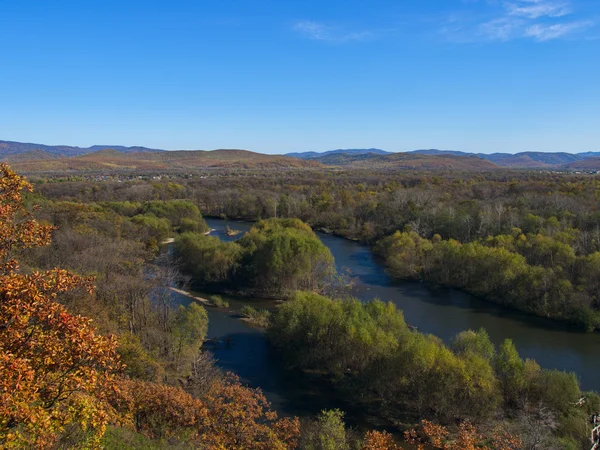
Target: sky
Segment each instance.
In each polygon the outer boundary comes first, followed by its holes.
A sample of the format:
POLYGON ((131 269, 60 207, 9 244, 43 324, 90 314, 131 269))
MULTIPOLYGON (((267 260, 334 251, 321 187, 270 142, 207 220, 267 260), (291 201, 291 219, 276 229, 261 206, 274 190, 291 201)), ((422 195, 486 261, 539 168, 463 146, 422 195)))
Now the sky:
POLYGON ((569 152, 600 151, 600 0, 319 0, 0 0, 0 139, 54 145, 136 145, 168 149, 242 148, 267 153, 377 147, 390 151, 436 148, 477 152, 564 151, 569 152))

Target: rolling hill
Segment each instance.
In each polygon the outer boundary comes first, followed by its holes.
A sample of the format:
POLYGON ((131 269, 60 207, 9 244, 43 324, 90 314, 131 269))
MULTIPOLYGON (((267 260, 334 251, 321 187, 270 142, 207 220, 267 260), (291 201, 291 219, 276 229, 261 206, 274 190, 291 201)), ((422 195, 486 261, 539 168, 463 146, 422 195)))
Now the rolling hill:
POLYGON ((387 151, 375 148, 371 148, 369 149, 341 149, 333 150, 322 152, 315 152, 313 151, 309 152, 289 153, 284 155, 287 156, 302 159, 314 159, 329 155, 341 154, 356 155, 364 155, 370 153, 384 155, 393 153, 387 151))
POLYGON ((498 165, 503 167, 522 168, 545 168, 558 167, 584 158, 575 154, 565 153, 523 152, 515 154, 496 153, 492 154, 478 154, 479 157, 493 162, 498 165))
POLYGON ((484 159, 492 162, 500 167, 515 168, 529 168, 533 169, 550 168, 568 168, 569 164, 579 161, 583 161, 589 158, 600 156, 600 153, 594 152, 588 152, 575 154, 563 152, 523 152, 514 154, 506 153, 494 153, 490 154, 480 153, 470 153, 448 150, 417 150, 410 153, 444 156, 445 155, 466 156, 484 159))
POLYGON ((326 167, 412 169, 434 170, 438 169, 481 170, 500 168, 523 169, 594 170, 600 170, 600 152, 588 152, 575 154, 563 152, 549 153, 545 152, 497 153, 471 153, 454 150, 423 149, 402 153, 393 153, 378 148, 358 149, 340 149, 323 152, 302 152, 283 155, 269 155, 243 150, 174 150, 170 151, 137 146, 129 147, 117 145, 95 145, 90 147, 54 146, 0 140, 0 161, 8 162, 16 169, 24 173, 43 172, 69 172, 115 170, 176 170, 210 168, 281 168, 326 167))
POLYGON ((448 169, 463 170, 485 170, 496 169, 499 167, 491 162, 475 157, 467 157, 451 155, 426 155, 414 153, 372 154, 374 153, 360 154, 333 153, 311 160, 329 166, 355 168, 375 169, 434 170, 448 169))
POLYGON ((116 145, 115 146, 107 145, 96 145, 85 148, 73 146, 68 146, 62 145, 56 146, 52 146, 41 144, 16 142, 12 141, 4 141, 0 140, 0 156, 5 157, 11 155, 19 155, 32 152, 43 152, 49 155, 61 157, 69 157, 93 153, 101 150, 112 149, 125 153, 156 152, 163 151, 156 149, 152 149, 144 147, 128 147, 116 145))
POLYGON ((565 168, 571 170, 597 171, 600 170, 600 157, 593 157, 582 160, 573 162, 566 165, 565 168))
POLYGON ((24 155, 31 156, 31 153, 3 158, 8 161, 16 171, 24 173, 55 172, 118 171, 133 171, 188 170, 212 168, 268 169, 287 168, 313 168, 324 167, 320 163, 313 161, 308 161, 282 156, 260 154, 244 150, 184 151, 172 151, 125 153, 116 150, 101 150, 96 152, 72 157, 52 157, 45 153, 35 153, 41 157, 37 159, 23 158, 24 155))

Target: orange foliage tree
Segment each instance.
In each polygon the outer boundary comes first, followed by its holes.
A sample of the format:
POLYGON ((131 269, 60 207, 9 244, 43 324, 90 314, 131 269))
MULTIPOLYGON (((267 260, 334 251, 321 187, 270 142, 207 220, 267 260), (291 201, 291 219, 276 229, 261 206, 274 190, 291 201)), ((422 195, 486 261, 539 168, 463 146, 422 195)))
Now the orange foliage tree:
POLYGON ((230 376, 226 380, 214 384, 205 398, 199 399, 193 397, 182 389, 138 380, 122 380, 112 402, 123 418, 138 431, 152 438, 181 437, 201 448, 212 450, 288 450, 296 447, 299 430, 299 422, 297 418, 289 419, 279 419, 260 391, 242 386, 235 377, 230 376))
POLYGON ((459 426, 458 435, 452 439, 449 438, 450 434, 448 430, 444 427, 425 420, 421 421, 423 440, 415 430, 406 433, 405 437, 407 441, 413 444, 418 444, 418 449, 420 450, 425 448, 422 444, 424 440, 430 448, 445 450, 517 450, 521 449, 523 445, 521 439, 508 433, 501 429, 497 429, 490 439, 484 439, 475 427, 468 422, 464 422, 459 426))
POLYGON ((392 435, 386 432, 370 431, 365 433, 361 450, 403 450, 395 443, 392 435))
POLYGON ((224 381, 213 385, 205 400, 208 411, 207 419, 202 427, 204 443, 215 449, 283 450, 295 448, 299 434, 299 422, 297 418, 287 418, 279 419, 276 413, 270 410, 270 406, 260 389, 250 389, 241 385, 237 377, 230 375, 224 381))
POLYGON ((24 274, 20 272, 16 256, 21 250, 49 244, 52 227, 38 224, 29 214, 23 204, 22 191, 32 189, 29 183, 2 164, 0 170, 0 448, 46 448, 55 446, 68 425, 72 434, 76 428, 92 446, 101 437, 110 418, 111 409, 104 399, 105 392, 113 386, 113 372, 119 367, 115 338, 97 335, 89 319, 70 314, 56 301, 57 295, 79 286, 90 288, 90 281, 61 270, 24 274))

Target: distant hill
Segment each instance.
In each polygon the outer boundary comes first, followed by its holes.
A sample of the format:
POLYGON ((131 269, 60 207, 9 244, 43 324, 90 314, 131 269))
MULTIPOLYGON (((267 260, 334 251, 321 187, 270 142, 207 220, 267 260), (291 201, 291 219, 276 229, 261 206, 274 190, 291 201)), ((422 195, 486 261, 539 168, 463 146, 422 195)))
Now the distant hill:
POLYGON ((479 156, 476 154, 461 151, 449 150, 427 149, 423 149, 419 150, 414 150, 409 153, 414 153, 427 155, 440 156, 454 155, 454 156, 477 157, 479 156))
POLYGON ((600 157, 592 157, 581 160, 573 162, 568 164, 563 168, 573 170, 587 170, 596 171, 600 170, 600 157))
POLYGON ((588 152, 575 154, 563 152, 523 152, 514 154, 504 153, 495 153, 491 154, 479 153, 470 153, 458 151, 446 150, 417 150, 411 153, 434 155, 453 155, 475 157, 490 161, 501 167, 518 168, 562 168, 574 162, 581 161, 590 158, 600 156, 600 152, 588 152))
MULTIPOLYGON (((455 150, 420 149, 406 153, 427 156, 472 158, 486 160, 500 167, 532 169, 557 168, 563 168, 572 163, 585 160, 589 158, 600 157, 600 152, 588 152, 576 154, 561 152, 523 152, 515 154, 505 153, 495 153, 491 154, 479 153, 472 153, 455 150)), ((303 159, 319 161, 327 165, 358 165, 363 158, 347 158, 347 156, 384 155, 390 155, 397 154, 378 149, 340 149, 320 153, 316 152, 292 153, 285 155, 303 159)))
POLYGON ((533 168, 556 167, 560 166, 583 159, 583 157, 575 154, 565 153, 528 152, 527 152, 513 154, 500 153, 488 154, 478 154, 479 157, 489 160, 502 167, 525 168, 533 168))
POLYGON ((376 148, 360 149, 340 149, 321 152, 302 152, 283 155, 268 155, 242 150, 184 150, 170 151, 137 146, 128 147, 119 145, 94 145, 90 147, 56 146, 0 140, 0 161, 8 162, 19 171, 26 172, 54 171, 127 170, 155 170, 217 167, 266 168, 320 167, 325 166, 348 167, 418 169, 490 169, 498 167, 521 169, 600 170, 600 152, 587 152, 575 154, 563 152, 523 152, 515 154, 505 153, 472 153, 455 150, 421 149, 403 153, 395 153, 376 148))
POLYGON ((33 150, 20 153, 9 154, 5 155, 0 150, 0 161, 5 162, 10 162, 10 163, 26 161, 43 160, 49 160, 59 158, 60 156, 49 153, 42 150, 33 150))
POLYGON ((585 158, 600 157, 600 152, 581 152, 583 153, 578 153, 577 155, 582 157, 585 158))
POLYGON ((95 145, 91 147, 84 148, 73 146, 64 146, 66 145, 53 146, 31 143, 25 143, 10 141, 0 141, 0 157, 3 161, 8 156, 41 151, 49 155, 64 157, 72 157, 107 149, 114 149, 123 153, 156 152, 164 150, 153 149, 142 147, 132 147, 104 145, 95 145))
POLYGON ((371 153, 376 154, 391 154, 393 153, 381 149, 373 148, 368 149, 341 149, 333 150, 322 152, 315 152, 313 151, 309 152, 291 153, 285 154, 285 156, 297 158, 302 159, 314 159, 329 155, 341 154, 356 155, 362 155, 371 153))
POLYGON ((458 170, 486 170, 499 168, 494 163, 475 157, 468 157, 452 155, 433 155, 421 154, 413 152, 406 153, 380 154, 367 153, 369 154, 354 154, 338 153, 328 154, 312 160, 328 166, 355 168, 378 169, 403 169, 414 170, 418 169, 427 170, 453 169, 458 170))
POLYGON ((183 151, 171 151, 124 153, 117 150, 108 149, 72 157, 62 157, 14 160, 14 155, 10 164, 16 171, 24 173, 57 172, 113 171, 132 170, 150 170, 154 171, 180 169, 179 170, 214 168, 274 169, 281 168, 316 168, 325 166, 315 161, 308 161, 282 156, 261 154, 245 150, 183 151))

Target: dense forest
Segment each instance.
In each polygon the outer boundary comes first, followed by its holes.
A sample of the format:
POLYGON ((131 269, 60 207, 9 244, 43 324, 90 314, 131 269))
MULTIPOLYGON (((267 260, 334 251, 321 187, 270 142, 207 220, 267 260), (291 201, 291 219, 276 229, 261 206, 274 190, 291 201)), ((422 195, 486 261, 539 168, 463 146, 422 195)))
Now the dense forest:
POLYGON ((600 211, 598 207, 600 181, 597 177, 540 172, 432 173, 351 170, 335 172, 315 171, 268 173, 234 171, 172 180, 133 181, 124 183, 58 183, 41 178, 40 191, 51 198, 82 202, 127 201, 151 201, 155 199, 190 199, 207 215, 250 220, 278 217, 298 218, 315 228, 372 244, 401 231, 431 241, 432 251, 425 248, 415 251, 400 244, 408 241, 396 235, 393 254, 380 252, 389 262, 393 275, 400 278, 419 278, 464 289, 485 299, 545 317, 566 321, 589 330, 600 328, 599 295, 600 266, 595 262, 600 258, 600 211), (412 268, 393 269, 397 261, 406 261, 412 268), (446 274, 446 267, 461 267, 461 273, 446 274), (489 284, 481 273, 496 274, 489 284), (462 264, 474 257, 480 264, 462 264))
POLYGON ((596 205, 600 184, 596 178, 542 173, 511 172, 483 174, 293 171, 275 172, 227 171, 183 177, 141 178, 97 182, 76 178, 35 178, 33 194, 28 183, 3 165, 0 246, 2 289, 0 343, 2 394, 0 444, 7 447, 208 448, 397 449, 391 434, 376 431, 357 433, 345 426, 342 411, 326 411, 309 421, 277 417, 259 391, 245 387, 232 374, 223 374, 202 346, 209 321, 203 305, 175 306, 169 289, 189 281, 208 290, 287 299, 264 323, 271 342, 290 368, 320 379, 349 401, 392 424, 388 431, 406 431, 408 441, 424 440, 433 448, 469 449, 584 448, 589 442, 589 416, 600 411, 600 400, 595 393, 582 393, 575 375, 542 369, 534 361, 522 359, 509 339, 496 349, 483 330, 464 331, 449 345, 409 328, 394 305, 379 301, 362 304, 337 288, 346 281, 336 274, 330 252, 312 231, 318 229, 375 245, 396 278, 420 278, 464 289, 485 299, 592 330, 599 328, 600 215, 596 205), (233 243, 207 236, 203 215, 258 221, 250 232, 233 243), (173 236, 177 260, 158 253, 160 243, 173 236))

